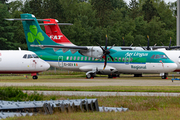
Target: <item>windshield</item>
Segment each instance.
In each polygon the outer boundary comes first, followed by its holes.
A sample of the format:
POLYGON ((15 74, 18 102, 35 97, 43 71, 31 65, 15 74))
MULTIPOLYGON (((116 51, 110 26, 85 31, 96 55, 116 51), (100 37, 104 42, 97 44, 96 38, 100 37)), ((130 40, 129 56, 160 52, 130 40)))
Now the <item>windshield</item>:
POLYGON ((32 54, 33 58, 39 58, 36 54, 32 54))

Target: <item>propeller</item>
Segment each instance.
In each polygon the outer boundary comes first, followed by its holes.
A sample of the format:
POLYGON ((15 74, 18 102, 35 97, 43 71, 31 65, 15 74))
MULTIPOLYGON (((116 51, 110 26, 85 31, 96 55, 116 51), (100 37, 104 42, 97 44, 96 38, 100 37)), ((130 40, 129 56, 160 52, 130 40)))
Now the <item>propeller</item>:
POLYGON ((149 36, 147 35, 148 42, 147 45, 147 50, 150 50, 149 43, 149 36))
POLYGON ((124 36, 123 38, 122 36, 123 42, 123 46, 125 46, 124 36))
POLYGON ((165 45, 161 42, 161 43, 163 46, 165 45))
POLYGON ((171 48, 171 38, 170 36, 170 41, 168 50, 172 49, 171 48))
POLYGON ((107 55, 110 57, 113 62, 114 62, 114 60, 112 56, 110 54, 110 50, 113 46, 114 47, 115 44, 113 45, 108 49, 107 50, 107 45, 108 39, 106 34, 106 39, 105 48, 102 47, 102 46, 97 43, 102 50, 103 50, 103 55, 99 58, 104 58, 105 59, 103 71, 105 69, 107 62, 107 55))

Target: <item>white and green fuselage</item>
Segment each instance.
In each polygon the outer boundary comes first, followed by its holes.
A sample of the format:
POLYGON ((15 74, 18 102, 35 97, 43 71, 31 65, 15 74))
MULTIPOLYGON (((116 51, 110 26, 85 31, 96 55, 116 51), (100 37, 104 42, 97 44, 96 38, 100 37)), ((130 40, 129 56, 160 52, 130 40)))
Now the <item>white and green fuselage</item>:
POLYGON ((57 67, 63 69, 75 71, 84 71, 82 72, 97 71, 95 72, 101 74, 122 73, 131 73, 135 74, 150 73, 165 73, 173 71, 176 69, 177 65, 166 56, 163 52, 157 51, 142 51, 122 50, 114 48, 113 47, 111 51, 110 49, 111 55, 114 59, 114 63, 111 59, 108 58, 106 67, 103 71, 104 61, 104 59, 98 60, 90 56, 85 56, 79 53, 80 52, 76 52, 73 54, 68 49, 65 53, 62 49, 56 49, 43 47, 43 45, 48 45, 63 46, 56 43, 49 38, 41 29, 35 17, 31 14, 21 14, 21 18, 25 20, 22 21, 23 25, 25 34, 28 47, 28 49, 34 52, 41 58, 46 61, 52 66, 57 67), (39 47, 32 47, 32 45, 39 45, 39 47))

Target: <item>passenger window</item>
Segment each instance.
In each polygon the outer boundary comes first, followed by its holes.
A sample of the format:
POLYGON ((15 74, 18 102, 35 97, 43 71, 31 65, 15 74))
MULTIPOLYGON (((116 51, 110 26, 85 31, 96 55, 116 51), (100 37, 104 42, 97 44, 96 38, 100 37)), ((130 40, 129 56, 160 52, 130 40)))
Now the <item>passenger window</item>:
POLYGON ((128 58, 126 58, 126 61, 128 61, 128 58))
POLYGON ((33 58, 32 55, 28 54, 28 58, 33 58))
POLYGON ((85 60, 87 60, 87 57, 85 57, 85 60))
POLYGON ((79 57, 76 59, 79 60, 81 58, 79 57))
POLYGON ((117 61, 117 57, 116 56, 115 61, 117 61))
POLYGON ((109 56, 107 60, 109 61, 110 60, 109 56))
POLYGON ((121 61, 121 58, 119 58, 119 61, 121 61))
POLYGON ((94 58, 91 59, 94 60, 94 58))
POLYGON ((76 60, 76 56, 75 55, 74 60, 76 60))
POLYGON ((88 57, 88 60, 91 60, 91 57, 88 57))
POLYGON ((68 61, 69 57, 68 55, 66 59, 67 59, 68 61))
POLYGON ((27 57, 27 54, 26 54, 22 57, 25 58, 27 57))
POLYGON ((81 57, 81 60, 83 60, 83 57, 81 57))
POLYGON ((134 60, 133 59, 132 57, 130 61, 134 60))
POLYGON ((153 56, 150 58, 154 59, 155 55, 151 55, 153 56))
POLYGON ((71 55, 70 60, 72 60, 72 56, 71 55))
POLYGON ((158 55, 156 55, 155 59, 159 59, 161 57, 158 55))
POLYGON ((32 54, 33 58, 39 58, 36 54, 32 54))
POLYGON ((121 60, 124 61, 124 58, 121 60))

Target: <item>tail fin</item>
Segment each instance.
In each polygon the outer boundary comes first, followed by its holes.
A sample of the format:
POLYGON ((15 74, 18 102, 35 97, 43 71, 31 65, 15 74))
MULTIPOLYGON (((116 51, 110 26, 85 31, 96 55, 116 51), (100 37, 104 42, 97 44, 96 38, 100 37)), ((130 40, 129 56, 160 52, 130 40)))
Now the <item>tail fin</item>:
POLYGON ((65 45, 66 47, 66 45, 69 46, 74 46, 74 44, 70 42, 66 36, 62 33, 57 22, 59 22, 55 19, 43 19, 46 20, 50 20, 48 21, 44 21, 45 29, 47 35, 55 42, 59 44, 65 45))
MULTIPOLYGON (((40 27, 37 21, 37 20, 34 15, 30 14, 26 14, 28 13, 24 14, 21 14, 21 17, 23 26, 26 39, 27 45, 28 45, 28 49, 32 51, 42 50, 42 49, 43 48, 35 47, 30 46, 32 45, 60 45, 56 43, 49 38, 46 34, 40 27)), ((47 48, 43 49, 44 50, 48 50, 50 53, 50 49, 53 53, 54 52, 52 48, 47 48)))

